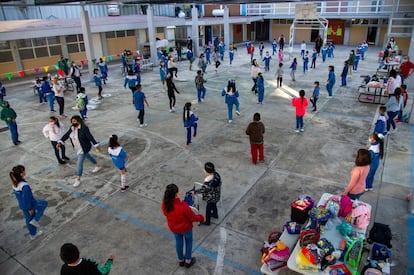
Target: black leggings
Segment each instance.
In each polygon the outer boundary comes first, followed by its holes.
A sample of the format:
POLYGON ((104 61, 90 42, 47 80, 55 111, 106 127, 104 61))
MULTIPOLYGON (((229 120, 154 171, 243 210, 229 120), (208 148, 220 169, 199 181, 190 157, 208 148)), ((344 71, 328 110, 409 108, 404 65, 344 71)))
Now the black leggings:
POLYGON ((174 108, 175 106, 176 101, 175 94, 171 95, 169 94, 168 96, 169 100, 169 105, 171 110, 173 106, 174 108))
POLYGON ((56 100, 59 106, 59 114, 62 115, 64 114, 64 97, 62 97, 56 96, 56 100))
POLYGON ((168 68, 168 70, 172 77, 173 76, 174 76, 173 72, 174 72, 176 77, 177 77, 178 69, 175 67, 171 67, 173 68, 168 68))
MULTIPOLYGON (((51 141, 51 144, 54 150, 55 154, 56 157, 59 162, 63 161, 62 160, 59 154, 59 149, 55 146, 57 145, 57 141, 51 141)), ((65 148, 64 144, 60 144, 60 149, 62 154, 62 158, 66 157, 65 152, 65 148)))

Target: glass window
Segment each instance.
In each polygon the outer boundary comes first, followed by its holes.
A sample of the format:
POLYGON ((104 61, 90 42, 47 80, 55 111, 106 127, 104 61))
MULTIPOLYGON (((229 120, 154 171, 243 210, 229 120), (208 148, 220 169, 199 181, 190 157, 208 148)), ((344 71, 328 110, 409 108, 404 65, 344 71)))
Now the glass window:
POLYGON ((39 47, 34 49, 36 54, 36 56, 37 58, 42 57, 48 57, 49 55, 48 48, 46 47, 39 47))
POLYGON ((85 52, 85 47, 84 43, 80 43, 79 47, 80 45, 80 52, 85 52))
POLYGON ((77 36, 78 35, 68 35, 70 36, 66 36, 66 41, 67 43, 76 42, 78 41, 77 36))
POLYGON ((23 48, 32 47, 32 43, 31 39, 20 39, 22 40, 18 40, 17 43, 18 48, 23 48))
POLYGON ((8 41, 0 41, 0 49, 10 49, 10 45, 8 41))
POLYGON ((62 50, 60 45, 58 46, 50 46, 49 48, 50 54, 51 56, 56 55, 62 55, 62 50))
POLYGON ((83 34, 79 34, 78 37, 78 41, 84 41, 83 36, 83 34))
POLYGON ((67 45, 68 53, 78 53, 79 51, 79 47, 77 43, 75 44, 69 44, 67 45))
POLYGON ((164 32, 164 28, 162 27, 157 27, 156 29, 156 33, 163 33, 164 32))
POLYGON ((106 38, 108 39, 115 38, 115 32, 106 32, 106 38))
POLYGON ((125 37, 125 31, 116 31, 116 34, 117 38, 124 37, 125 37))
POLYGON ((26 59, 34 59, 34 54, 32 49, 20 49, 19 52, 21 59, 25 60, 26 59))
POLYGON ((13 62, 14 60, 13 61, 13 56, 11 51, 2 51, 4 52, 0 52, 0 60, 1 64, 3 62, 13 62))
POLYGON ((47 37, 47 40, 49 45, 56 44, 60 44, 60 40, 59 37, 55 36, 51 37, 47 37))
POLYGON ((33 38, 32 40, 33 46, 45 46, 46 44, 46 39, 44 38, 33 38))
POLYGON ((127 30, 126 33, 127 31, 127 36, 135 36, 135 30, 127 30))

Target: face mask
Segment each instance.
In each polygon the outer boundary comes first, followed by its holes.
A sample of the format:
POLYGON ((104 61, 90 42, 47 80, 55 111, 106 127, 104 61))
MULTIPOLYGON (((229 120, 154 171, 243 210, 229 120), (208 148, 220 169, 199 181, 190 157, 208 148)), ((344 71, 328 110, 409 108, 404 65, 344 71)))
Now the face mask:
POLYGON ((76 123, 72 123, 73 128, 74 127, 76 127, 80 124, 76 123))
POLYGON ((50 126, 54 126, 54 122, 49 122, 49 124, 50 126))

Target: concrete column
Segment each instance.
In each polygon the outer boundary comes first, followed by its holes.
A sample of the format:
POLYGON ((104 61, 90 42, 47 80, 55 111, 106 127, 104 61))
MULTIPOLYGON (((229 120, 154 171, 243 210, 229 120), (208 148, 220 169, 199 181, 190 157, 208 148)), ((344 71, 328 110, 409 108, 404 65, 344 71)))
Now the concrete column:
POLYGON ((410 41, 410 45, 408 51, 408 55, 410 58, 411 62, 413 62, 414 58, 414 27, 412 27, 412 33, 410 41))
POLYGON ((198 9, 197 9, 194 4, 191 11, 192 13, 192 32, 191 30, 192 35, 191 37, 193 41, 193 52, 194 56, 198 56, 200 51, 199 50, 199 30, 198 13, 198 9))
POLYGON ((229 46, 231 41, 230 40, 230 31, 229 14, 229 10, 227 6, 227 4, 224 8, 223 22, 224 28, 224 43, 228 49, 229 46))
POLYGON ((12 54, 16 64, 17 70, 17 71, 21 71, 24 70, 22 62, 18 48, 16 40, 12 40, 10 41, 9 41, 11 49, 12 49, 12 54))
POLYGON ((247 41, 248 40, 247 37, 247 24, 245 23, 243 24, 242 25, 242 36, 243 42, 247 41))
POLYGON ((148 5, 147 12, 148 33, 150 49, 150 53, 151 57, 150 58, 152 63, 155 64, 156 64, 157 60, 157 52, 155 43, 156 39, 155 34, 155 29, 153 23, 153 9, 152 5, 148 5))
POLYGON ((69 57, 69 53, 67 48, 66 37, 64 36, 59 36, 60 42, 61 43, 62 55, 65 57, 69 57))
POLYGON ((106 34, 105 32, 101 32, 100 35, 100 42, 102 46, 102 50, 103 56, 108 56, 109 53, 108 52, 107 42, 106 38, 106 34))
POLYGON ((89 19, 88 11, 86 11, 84 6, 82 3, 81 8, 80 16, 83 36, 86 54, 86 56, 88 64, 88 70, 90 79, 92 80, 93 74, 93 70, 94 66, 91 60, 95 58, 95 56, 94 49, 92 43, 92 38, 89 19))
POLYGON ((273 41, 274 37, 273 36, 273 19, 270 19, 269 22, 269 41, 273 41))

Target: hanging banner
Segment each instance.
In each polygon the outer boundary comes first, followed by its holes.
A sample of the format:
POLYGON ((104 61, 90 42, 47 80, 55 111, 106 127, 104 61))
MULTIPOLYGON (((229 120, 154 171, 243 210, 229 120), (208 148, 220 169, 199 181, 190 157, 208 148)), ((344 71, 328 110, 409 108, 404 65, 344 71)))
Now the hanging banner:
POLYGON ((12 79, 12 72, 11 74, 10 72, 6 74, 7 79, 10 80, 12 79))
POLYGON ((105 63, 106 61, 106 56, 103 56, 102 59, 105 63))
POLYGON ((85 60, 81 59, 83 60, 80 61, 82 66, 85 64, 85 60))
POLYGON ((65 72, 61 69, 58 69, 58 75, 63 76, 65 76, 65 72))
POLYGON ((18 72, 20 76, 20 77, 24 77, 25 74, 24 71, 20 71, 18 72))
POLYGON ((44 71, 47 72, 48 72, 49 68, 49 66, 44 66, 44 71))
POLYGON ((331 35, 332 33, 332 27, 328 27, 327 31, 327 35, 331 35))
POLYGON ((109 61, 112 61, 113 60, 113 56, 111 55, 109 56, 107 57, 109 57, 109 61))
POLYGON ((39 72, 39 68, 37 66, 35 69, 34 67, 34 71, 37 75, 39 72))
POLYGON ((96 59, 92 59, 93 66, 94 65, 96 64, 96 59))
POLYGON ((59 70, 59 67, 56 63, 55 68, 57 70, 59 70))
POLYGON ((342 29, 339 25, 336 32, 337 37, 338 36, 342 36, 342 29))

